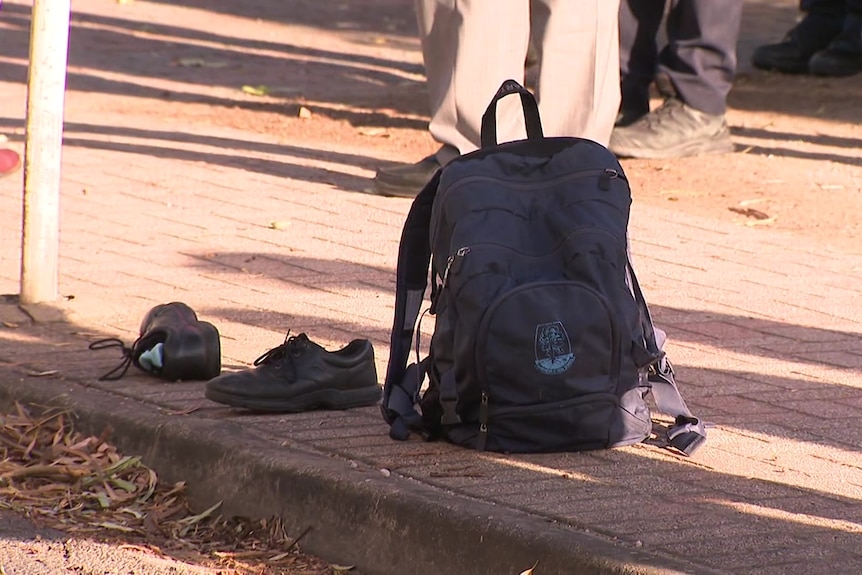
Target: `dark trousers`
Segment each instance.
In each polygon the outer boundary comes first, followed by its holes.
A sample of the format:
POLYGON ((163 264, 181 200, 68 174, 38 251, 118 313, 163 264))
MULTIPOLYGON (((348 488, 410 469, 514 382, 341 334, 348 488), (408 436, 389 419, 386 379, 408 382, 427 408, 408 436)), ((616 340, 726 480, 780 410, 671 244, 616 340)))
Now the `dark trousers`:
POLYGON ((658 74, 668 77, 680 99, 688 105, 707 114, 720 115, 726 112, 726 99, 736 73, 736 48, 741 20, 743 0, 671 0, 665 26, 668 43, 659 52, 657 38, 664 14, 666 0, 622 0, 620 10, 620 61, 622 106, 625 110, 649 111, 649 86, 658 74))
POLYGON ((810 14, 821 14, 831 16, 843 17, 848 12, 862 15, 862 0, 800 0, 800 10, 810 14))
POLYGON ((852 38, 857 38, 862 31, 862 0, 800 0, 800 10, 806 13, 806 20, 827 29, 836 29, 852 38))
POLYGON ((862 44, 860 37, 862 33, 862 0, 800 0, 799 9, 805 13, 805 17, 790 33, 791 37, 803 45, 825 46, 839 35, 854 44, 862 44))

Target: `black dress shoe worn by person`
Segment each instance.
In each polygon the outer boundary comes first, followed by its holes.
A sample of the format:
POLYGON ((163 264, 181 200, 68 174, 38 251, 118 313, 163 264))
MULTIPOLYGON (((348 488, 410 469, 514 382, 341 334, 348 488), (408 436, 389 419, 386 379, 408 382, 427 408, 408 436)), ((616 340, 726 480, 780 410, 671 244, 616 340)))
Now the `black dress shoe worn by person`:
POLYGON ((755 49, 752 56, 752 64, 757 68, 769 71, 777 71, 789 74, 804 74, 809 72, 809 61, 814 54, 825 49, 842 31, 842 19, 837 17, 829 17, 808 14, 799 24, 789 31, 781 42, 761 46, 755 49))
POLYGON ((376 404, 381 399, 381 390, 378 384, 372 344, 366 339, 356 339, 340 350, 329 352, 302 333, 296 336, 287 336, 283 344, 266 352, 254 362, 254 368, 234 373, 224 374, 207 382, 205 394, 210 400, 230 406, 268 412, 299 412, 316 408, 345 409, 376 404))
POLYGON ((415 197, 431 179, 441 166, 435 155, 431 155, 413 164, 404 164, 379 168, 374 179, 374 192, 379 195, 395 197, 415 197))

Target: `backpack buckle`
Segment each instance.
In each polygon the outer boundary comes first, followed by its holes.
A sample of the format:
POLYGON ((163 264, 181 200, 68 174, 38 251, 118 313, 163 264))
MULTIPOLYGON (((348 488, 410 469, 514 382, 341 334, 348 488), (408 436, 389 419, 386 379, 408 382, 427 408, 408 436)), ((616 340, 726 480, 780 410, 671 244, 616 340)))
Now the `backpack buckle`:
POLYGON ((441 425, 453 425, 461 423, 462 421, 456 410, 457 403, 457 399, 447 399, 445 400, 441 398, 440 403, 443 409, 443 414, 441 418, 441 425))
POLYGON ((669 444, 687 456, 691 456, 706 440, 706 433, 704 424, 698 418, 680 415, 676 418, 674 426, 669 429, 667 433, 669 444))

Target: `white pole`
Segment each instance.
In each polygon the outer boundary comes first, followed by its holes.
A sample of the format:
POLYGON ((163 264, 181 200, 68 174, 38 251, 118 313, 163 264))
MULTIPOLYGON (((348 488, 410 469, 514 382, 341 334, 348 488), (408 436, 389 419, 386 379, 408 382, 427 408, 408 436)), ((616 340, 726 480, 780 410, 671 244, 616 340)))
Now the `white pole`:
POLYGON ((34 0, 31 29, 25 147, 21 287, 20 302, 25 304, 58 300, 59 221, 59 206, 63 118, 71 0, 34 0))

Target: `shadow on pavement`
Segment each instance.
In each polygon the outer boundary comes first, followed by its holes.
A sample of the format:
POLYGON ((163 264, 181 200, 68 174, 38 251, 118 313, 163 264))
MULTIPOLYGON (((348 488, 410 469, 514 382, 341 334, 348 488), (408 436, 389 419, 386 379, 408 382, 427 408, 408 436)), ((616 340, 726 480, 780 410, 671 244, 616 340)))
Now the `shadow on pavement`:
MULTIPOLYGON (((386 86, 403 83, 421 85, 413 78, 422 72, 422 67, 401 61, 317 48, 298 46, 285 42, 247 39, 175 26, 75 12, 71 23, 67 86, 69 90, 133 96, 180 102, 196 102, 225 107, 239 107, 254 110, 269 109, 286 113, 301 101, 372 107, 381 105, 411 114, 427 113, 422 98, 392 98, 386 86), (148 85, 150 81, 174 81, 208 90, 218 87, 236 89, 236 98, 229 98, 148 85), (240 90, 245 85, 269 87, 276 102, 253 102, 240 90)), ((3 6, 4 21, 13 28, 2 31, 2 51, 5 56, 26 60, 28 55, 30 13, 22 5, 7 4, 3 6)), ((23 83, 27 80, 27 66, 5 62, 2 67, 3 77, 23 83)), ((354 120, 388 122, 389 117, 383 114, 354 114, 354 120)), ((338 119, 337 109, 327 111, 338 119)), ((341 111, 343 118, 352 119, 346 111, 341 111)))
MULTIPOLYGON (((853 166, 862 166, 862 160, 858 153, 859 140, 825 135, 812 135, 799 133, 775 132, 756 128, 736 127, 731 129, 733 135, 749 138, 776 140, 791 142, 804 142, 811 145, 820 146, 825 146, 847 150, 847 154, 827 153, 811 151, 802 151, 779 147, 750 146, 745 148, 745 153, 767 156, 773 156, 841 163, 853 166)), ((852 117, 856 118, 855 112, 852 117)))
MULTIPOLYGON (((805 407, 805 399, 790 396, 786 406, 776 397, 794 384, 785 378, 738 373, 739 389, 711 395, 705 391, 728 374, 719 371, 678 366, 683 383, 689 378, 693 385, 686 390, 707 417, 718 423, 700 457, 681 458, 655 444, 591 453, 524 455, 479 454, 443 443, 393 442, 375 408, 341 412, 310 412, 291 415, 250 413, 218 406, 202 397, 202 382, 165 383, 133 370, 119 382, 95 382, 97 376, 117 364, 115 356, 86 350, 87 343, 99 336, 71 323, 0 328, 0 376, 4 381, 23 380, 22 385, 37 385, 51 378, 137 400, 174 417, 234 422, 244 432, 278 445, 300 445, 400 474, 449 492, 518 510, 614 538, 622 544, 699 561, 721 559, 721 568, 738 571, 767 563, 777 565, 816 560, 831 565, 862 566, 862 508, 853 496, 860 487, 841 482, 842 471, 859 457, 858 414, 846 417, 822 417, 805 407), (835 468, 836 484, 799 472, 800 458, 816 469, 835 468), (762 406, 763 410, 745 408, 746 402, 762 406), (731 405, 722 405, 722 398, 735 397, 731 405), (774 392, 763 392, 762 385, 773 386, 774 392), (775 480, 762 479, 771 470, 775 480)), ((236 308, 199 309, 200 315, 218 325, 221 319, 282 323, 313 323, 315 318, 280 317, 268 311, 252 317, 236 308)), ((859 403, 861 391, 808 381, 806 390, 859 403)), ((797 326, 817 339, 852 335, 797 326)), ((285 263, 310 269, 329 262, 293 258, 285 263)), ((787 325, 763 321, 763 330, 787 325)), ((243 479, 248 489, 255 492, 254 480, 243 479)), ((370 328, 355 324, 356 334, 370 328)))
MULTIPOLYGON (((175 131, 147 130, 67 122, 64 126, 64 137, 63 142, 65 146, 96 150, 105 150, 145 155, 166 160, 177 160, 193 162, 203 162, 226 168, 236 168, 269 176, 316 182, 326 182, 345 191, 363 192, 370 187, 369 179, 332 169, 304 166, 290 158, 311 159, 371 170, 375 170, 380 161, 370 157, 283 144, 272 144, 259 141, 201 135, 175 131), (171 143, 210 146, 224 151, 205 151, 171 146, 171 143), (116 138, 147 139, 147 143, 117 141, 116 138), (272 158, 253 157, 255 153, 276 156, 272 158), (160 140, 167 145, 155 145, 160 140)), ((6 117, 0 117, 0 130, 20 129, 24 126, 21 121, 6 117)))

